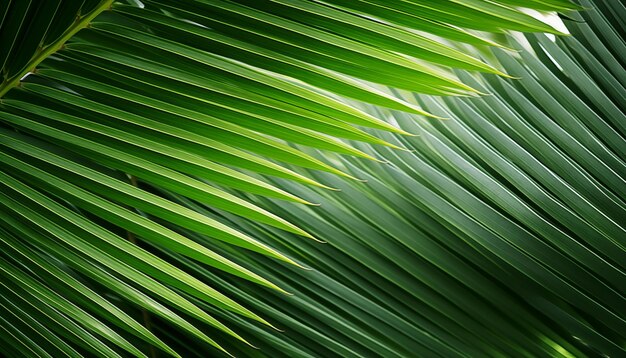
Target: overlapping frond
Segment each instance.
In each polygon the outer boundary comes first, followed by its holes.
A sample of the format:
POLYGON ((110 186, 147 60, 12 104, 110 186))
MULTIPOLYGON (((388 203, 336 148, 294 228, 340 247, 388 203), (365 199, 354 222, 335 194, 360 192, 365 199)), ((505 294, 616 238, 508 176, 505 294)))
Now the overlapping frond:
MULTIPOLYGON (((347 182, 323 173, 314 177, 343 190, 330 194, 281 182, 281 186, 323 204, 314 210, 293 205, 264 204, 286 219, 307 217, 303 227, 327 244, 293 243, 292 237, 227 215, 220 216, 283 252, 289 252, 316 271, 306 272, 273 265, 265 259, 230 253, 296 295, 289 299, 241 282, 236 285, 196 267, 219 286, 234 293, 284 332, 273 332, 239 320, 240 331, 267 356, 445 356, 619 357, 626 354, 625 267, 626 257, 625 133, 621 125, 626 122, 623 39, 617 27, 626 9, 610 2, 582 3, 589 9, 564 21, 573 36, 553 39, 543 35, 528 35, 517 56, 496 50, 495 55, 507 72, 520 79, 510 80, 488 75, 473 76, 461 75, 461 80, 493 95, 480 98, 441 98, 403 93, 398 94, 449 120, 416 121, 411 115, 382 112, 373 106, 363 110, 387 118, 418 137, 382 135, 387 141, 415 150, 411 153, 358 144, 362 151, 387 159, 390 164, 376 165, 354 159, 343 160, 345 170, 368 183, 347 182)), ((242 346, 239 355, 256 354, 242 346)))
MULTIPOLYGON (((222 350, 215 337, 247 341, 229 327, 234 324, 249 329, 295 353, 311 354, 309 347, 290 338, 278 338, 249 322, 267 325, 278 315, 311 341, 329 343, 327 352, 345 355, 373 353, 384 355, 437 351, 463 352, 421 327, 419 335, 390 340, 377 324, 403 315, 389 305, 363 329, 335 317, 332 309, 318 307, 316 288, 292 300, 283 294, 303 289, 291 280, 307 277, 323 287, 344 276, 329 271, 323 279, 304 271, 292 271, 279 263, 315 266, 308 256, 316 251, 316 241, 287 238, 288 233, 330 241, 333 234, 306 222, 297 225, 294 214, 256 203, 241 192, 303 204, 317 203, 301 183, 324 190, 347 185, 336 176, 365 179, 369 174, 296 148, 287 143, 378 161, 409 154, 395 150, 423 139, 400 139, 385 132, 407 135, 406 127, 421 132, 422 125, 390 122, 360 107, 365 102, 416 115, 451 115, 437 106, 398 96, 367 82, 434 95, 469 95, 491 89, 464 74, 456 75, 451 68, 502 75, 502 66, 516 76, 514 65, 495 66, 433 39, 432 35, 476 45, 501 46, 474 31, 556 31, 511 6, 560 11, 574 6, 562 0, 532 2, 459 0, 444 3, 437 1, 230 1, 218 0, 184 1, 157 0, 124 4, 107 1, 6 2, 0 10, 2 76, 0 114, 0 269, 2 273, 0 338, 8 348, 34 356, 95 355, 145 355, 147 344, 174 355, 210 345, 222 350), (243 278, 279 302, 298 302, 289 314, 281 314, 266 301, 259 301, 216 276, 225 273, 243 278), (317 331, 322 327, 293 316, 300 314, 316 319, 320 313, 341 339, 317 331), (259 223, 279 241, 268 241, 262 232, 244 230, 248 222, 259 223), (233 215, 234 222, 225 223, 213 214, 233 215), (344 330, 354 332, 360 341, 354 343, 344 330), (361 101, 348 104, 335 94, 361 101), (181 337, 176 332, 195 343, 176 343, 181 337)), ((355 301, 340 304, 352 318, 381 304, 374 294, 364 297, 353 283, 354 299, 365 305, 355 312, 355 301)), ((364 230, 346 226, 353 218, 335 219, 339 229, 364 230)), ((511 339, 508 351, 529 341, 511 339)), ((529 352, 541 352, 546 346, 535 342, 529 352)), ((602 256, 613 247, 599 240, 602 256)), ((619 132, 605 134, 619 146, 619 132)), ((477 352, 491 349, 475 347, 462 339, 466 347, 477 352)), ((397 246, 393 240, 381 243, 381 249, 397 246)), ((606 180, 611 180, 611 161, 607 163, 606 180)), ((406 329, 420 326, 406 319, 406 329)), ((600 75, 603 67, 591 62, 600 75)), ((275 349, 260 339, 259 345, 275 349)), ((619 113, 610 106, 601 110, 619 113)), ((243 350, 237 344, 228 351, 243 350)))

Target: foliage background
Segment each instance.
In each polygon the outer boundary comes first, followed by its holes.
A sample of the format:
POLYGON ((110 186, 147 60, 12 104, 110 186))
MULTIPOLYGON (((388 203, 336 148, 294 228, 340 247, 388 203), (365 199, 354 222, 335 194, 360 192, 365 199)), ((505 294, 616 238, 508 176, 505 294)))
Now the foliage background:
MULTIPOLYGON (((209 344, 240 356, 619 356, 624 353, 624 135, 623 4, 616 2, 581 3, 587 10, 569 14, 565 21, 573 37, 557 37, 554 42, 544 35, 497 39, 520 52, 466 46, 449 56, 471 55, 492 65, 475 62, 469 67, 496 74, 442 73, 440 67, 412 68, 405 78, 392 74, 403 59, 377 59, 378 72, 368 71, 365 59, 359 67, 330 67, 364 79, 379 79, 380 85, 358 81, 299 61, 295 67, 278 67, 270 61, 251 64, 313 82, 317 88, 188 47, 196 30, 209 39, 213 32, 124 4, 102 15, 42 64, 26 81, 3 97, 2 162, 2 336, 6 355, 76 355, 159 354, 145 342, 173 354, 205 356, 209 344), (323 88, 402 111, 395 111, 336 96, 323 88), (245 110, 266 122, 242 121, 241 98, 249 102, 245 110), (491 95, 478 97, 440 97, 423 94, 469 94, 474 90, 491 95), (293 205, 244 193, 240 190, 300 202, 293 205), (381 160, 385 163, 332 155, 329 151, 381 160), (354 128, 348 122, 402 134, 354 128), (182 44, 170 41, 182 32, 188 34, 182 44), (289 116, 280 113, 298 114, 303 120, 289 123, 289 116), (306 187, 276 176, 324 187, 306 187), (245 169, 237 173, 214 161, 245 169), (219 122, 214 111, 233 120, 219 122), (301 202, 321 203, 320 207, 304 207, 301 202), (497 77, 503 71, 516 79, 497 77), (323 134, 357 141, 339 141, 323 134), (417 113, 440 117, 426 120, 417 113), (312 236, 324 244, 295 235, 312 236), (268 158, 252 157, 247 150, 268 158), (438 71, 424 78, 423 71, 438 71)), ((238 26, 248 26, 250 19, 227 7, 226 12, 238 26)), ((6 83, 25 66, 3 66, 6 83)), ((393 51, 394 43, 372 42, 393 51)), ((516 27, 530 32, 550 28, 516 27)), ((461 66, 446 56, 444 64, 461 66)))

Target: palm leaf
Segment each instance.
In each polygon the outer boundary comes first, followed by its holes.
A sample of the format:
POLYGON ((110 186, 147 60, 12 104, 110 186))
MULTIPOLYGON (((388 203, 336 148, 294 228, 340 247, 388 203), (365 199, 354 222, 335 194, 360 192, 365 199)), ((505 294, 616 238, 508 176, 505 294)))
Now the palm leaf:
MULTIPOLYGON (((343 183, 319 171, 354 179, 368 175, 285 144, 292 143, 358 157, 381 160, 388 153, 355 143, 346 144, 341 138, 397 149, 412 143, 381 135, 382 130, 405 135, 406 131, 358 107, 366 102, 409 113, 433 116, 438 109, 395 95, 371 82, 432 95, 473 95, 480 92, 480 85, 462 82, 450 67, 502 75, 501 68, 433 39, 441 37, 477 45, 505 46, 472 31, 557 31, 514 8, 511 1, 393 2, 384 6, 377 2, 310 1, 158 1, 129 5, 108 1, 64 2, 9 2, 0 9, 3 47, 0 53, 2 64, 0 150, 2 252, 0 266, 3 273, 1 340, 32 356, 51 354, 42 348, 52 343, 57 354, 132 355, 143 356, 142 341, 172 354, 177 335, 157 325, 153 332, 136 323, 139 315, 186 332, 203 351, 208 345, 223 350, 215 337, 245 340, 222 321, 255 328, 253 321, 269 324, 253 307, 266 314, 273 313, 217 277, 223 271, 280 293, 298 289, 277 273, 281 261, 292 265, 305 261, 297 247, 276 250, 284 244, 261 241, 262 233, 245 233, 245 223, 223 223, 214 213, 230 214, 283 231, 310 237, 308 232, 270 211, 242 196, 242 192, 307 204, 317 195, 291 183, 297 182, 328 189, 343 183), (257 174, 290 180, 279 185, 257 174), (256 253, 273 259, 259 265, 256 253), (336 94, 362 102, 346 102, 336 94), (232 250, 235 245, 248 251, 232 250)), ((410 336, 396 342, 383 338, 385 330, 353 329, 327 309, 321 310, 336 333, 349 328, 361 341, 355 345, 344 332, 339 343, 318 333, 315 337, 332 345, 331 352, 346 355, 374 352, 379 355, 461 350, 421 333, 417 345, 410 336)), ((536 1, 526 7, 560 11, 574 7, 563 1, 536 1)), ((312 290, 290 314, 317 309, 312 290)), ((369 319, 370 325, 398 316, 389 306, 383 318, 369 319)), ((317 328, 293 321, 305 335, 317 328)), ((340 309, 358 314, 347 302, 340 309)), ((295 346, 292 352, 306 352, 308 348, 295 346)), ((375 301, 359 301, 373 309, 375 301)), ((237 344, 230 351, 246 350, 237 344)))
MULTIPOLYGON (((395 92, 448 121, 417 121, 407 114, 385 112, 375 107, 361 107, 367 112, 387 118, 418 137, 380 134, 387 141, 415 150, 407 152, 354 143, 362 151, 389 160, 389 165, 374 164, 351 158, 342 159, 344 170, 368 181, 363 184, 311 172, 314 177, 342 190, 334 194, 279 181, 281 186, 323 205, 314 209, 264 200, 263 204, 287 219, 302 220, 304 229, 328 243, 321 245, 307 242, 294 244, 293 236, 225 214, 216 215, 300 260, 315 271, 296 270, 231 250, 232 257, 247 261, 248 265, 296 295, 287 299, 243 282, 228 281, 225 276, 196 267, 197 272, 244 301, 285 332, 274 332, 240 320, 238 330, 261 350, 261 354, 236 345, 228 346, 243 356, 617 356, 625 355, 625 268, 624 133, 619 126, 624 120, 623 41, 617 34, 614 2, 582 3, 588 9, 564 21, 574 36, 551 40, 543 35, 527 35, 527 47, 511 37, 511 45, 520 49, 519 55, 493 51, 506 72, 521 79, 510 80, 488 75, 459 75, 463 81, 493 95, 480 98, 441 98, 395 92)), ((203 210, 179 196, 180 203, 203 210)))

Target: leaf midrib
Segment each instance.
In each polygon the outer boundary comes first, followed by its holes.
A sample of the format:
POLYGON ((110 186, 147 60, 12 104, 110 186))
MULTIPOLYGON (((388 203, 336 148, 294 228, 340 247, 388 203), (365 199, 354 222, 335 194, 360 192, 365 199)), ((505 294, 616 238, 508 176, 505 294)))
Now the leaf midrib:
POLYGON ((76 21, 65 31, 61 37, 38 52, 32 57, 22 71, 9 78, 0 84, 0 100, 11 89, 19 85, 23 77, 34 70, 42 61, 62 48, 65 43, 80 30, 88 26, 91 21, 103 11, 110 9, 114 0, 102 0, 99 5, 87 14, 77 17, 76 21))

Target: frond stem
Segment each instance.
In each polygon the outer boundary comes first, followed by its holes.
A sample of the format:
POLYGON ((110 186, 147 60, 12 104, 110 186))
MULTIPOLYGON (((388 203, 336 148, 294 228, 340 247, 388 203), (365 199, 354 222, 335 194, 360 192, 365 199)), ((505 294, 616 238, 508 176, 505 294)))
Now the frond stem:
POLYGON ((22 78, 29 73, 35 70, 36 67, 45 59, 59 50, 63 48, 64 44, 74 35, 79 31, 84 28, 98 15, 103 11, 110 8, 114 0, 103 0, 100 4, 91 11, 83 16, 77 17, 77 19, 63 34, 59 39, 42 49, 27 63, 24 70, 5 80, 0 85, 0 99, 11 89, 19 85, 22 78))

